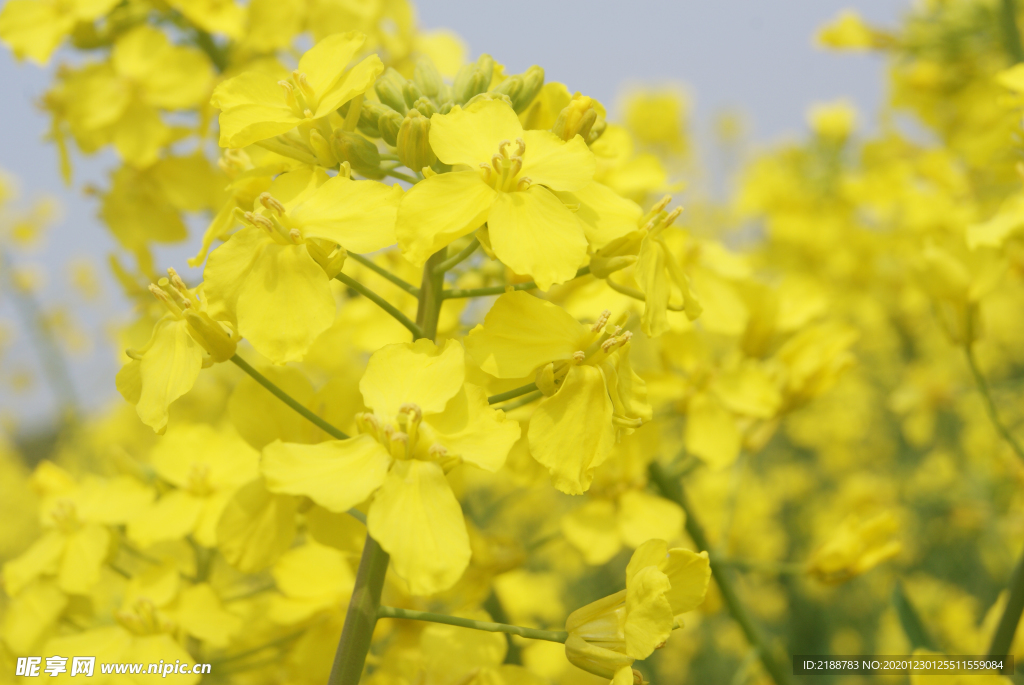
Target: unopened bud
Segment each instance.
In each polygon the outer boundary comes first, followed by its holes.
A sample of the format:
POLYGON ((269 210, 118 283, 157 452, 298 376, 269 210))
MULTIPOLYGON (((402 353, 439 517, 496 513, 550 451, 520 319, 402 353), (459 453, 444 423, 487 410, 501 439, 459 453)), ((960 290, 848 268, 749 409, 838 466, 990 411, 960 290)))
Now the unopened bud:
POLYGON ((544 85, 545 76, 544 69, 534 64, 521 75, 523 85, 517 97, 513 98, 513 107, 518 114, 526 110, 533 101, 544 85))
POLYGON ((371 177, 380 175, 380 153, 375 145, 359 134, 338 129, 334 131, 332 138, 332 149, 338 160, 348 162, 356 172, 371 177))
POLYGON ((428 97, 424 96, 416 100, 413 104, 414 109, 429 119, 433 114, 437 113, 437 109, 433 102, 428 97))
POLYGON ((441 75, 436 66, 430 58, 426 57, 421 57, 417 62, 414 71, 413 80, 423 95, 436 99, 439 94, 441 94, 445 85, 441 75))
POLYGON ((423 93, 419 89, 413 81, 406 81, 403 87, 403 95, 406 105, 411 108, 419 98, 423 97, 423 93))
POLYGON ((465 65, 457 74, 452 88, 454 101, 461 104, 467 103, 472 97, 488 90, 493 76, 494 60, 488 55, 484 54, 480 56, 476 63, 465 65))
POLYGON ((389 67, 376 81, 375 90, 381 103, 402 114, 406 114, 407 108, 404 95, 406 79, 393 68, 389 67))
POLYGON ((593 126, 597 123, 598 114, 594 107, 594 101, 589 97, 577 93, 569 104, 559 114, 551 131, 563 140, 568 141, 577 135, 587 140, 593 126))
POLYGON ((375 138, 379 136, 378 122, 381 116, 389 112, 394 112, 390 108, 383 104, 366 99, 364 99, 360 113, 360 117, 357 125, 358 129, 366 135, 375 138))
POLYGON ((428 167, 435 163, 437 159, 429 144, 430 120, 414 109, 405 118, 401 126, 397 140, 398 155, 402 164, 415 171, 428 167))
POLYGON ((381 137, 388 145, 393 147, 397 145, 397 140, 398 134, 404 119, 403 115, 392 110, 380 116, 378 123, 378 130, 381 137))

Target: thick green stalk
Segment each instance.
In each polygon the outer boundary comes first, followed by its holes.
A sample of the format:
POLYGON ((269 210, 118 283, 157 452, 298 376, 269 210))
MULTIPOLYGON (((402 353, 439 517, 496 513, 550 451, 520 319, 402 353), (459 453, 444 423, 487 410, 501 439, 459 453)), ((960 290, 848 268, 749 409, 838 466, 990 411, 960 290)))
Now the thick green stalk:
POLYGON ((1024 460, 1024 449, 1001 419, 990 391, 989 385, 981 371, 974 354, 972 345, 968 343, 965 347, 967 361, 977 386, 984 399, 986 410, 993 425, 1001 436, 1013 450, 1020 459, 1024 460))
MULTIPOLYGON (((444 291, 443 296, 446 299, 456 299, 478 297, 493 295, 499 295, 505 293, 509 288, 514 291, 537 289, 537 284, 533 281, 523 282, 509 286, 496 286, 466 289, 453 289, 444 291)), ((578 278, 590 273, 590 267, 586 266, 578 270, 574 278, 578 278)))
POLYGON ((444 295, 443 287, 444 271, 437 267, 445 261, 447 254, 447 248, 443 248, 430 257, 424 266, 422 282, 420 289, 421 295, 416 321, 421 330, 420 337, 432 340, 436 339, 437 326, 444 295))
POLYGON ((1016 0, 1001 0, 1000 7, 1000 22, 1003 35, 1004 46, 1013 64, 1024 61, 1024 49, 1019 28, 1017 22, 1017 15, 1016 0))
POLYGON ((503 402, 538 390, 536 383, 532 383, 501 393, 488 397, 488 403, 493 404, 503 402))
POLYGON ((337 439, 347 439, 348 435, 333 426, 301 404, 264 376, 236 354, 230 359, 232 361, 261 385, 298 413, 316 425, 328 434, 337 439))
MULTIPOLYGON (((711 559, 711 570, 727 608, 753 648, 757 650, 760 659, 765 669, 777 685, 790 685, 791 681, 787 665, 777 662, 769 646, 764 640, 753 620, 740 600, 726 569, 721 563, 711 559)), ((653 462, 649 468, 650 478, 664 497, 676 503, 684 510, 686 517, 685 528, 699 549, 703 551, 709 550, 710 546, 709 541, 694 509, 688 499, 679 479, 670 478, 658 462, 653 462)))
POLYGON ((551 631, 535 629, 520 626, 482 621, 429 612, 404 609, 386 606, 381 606, 378 610, 378 616, 384 618, 397 618, 432 622, 490 632, 500 632, 512 635, 518 635, 526 638, 560 643, 564 643, 568 637, 568 633, 564 631, 551 631))
MULTIPOLYGON (((1001 656, 1009 654, 1017 627, 1024 609, 1024 552, 1022 552, 1009 582, 1009 594, 1006 605, 995 632, 988 652, 990 656, 1001 656)), ((1004 673, 1009 673, 1009 669, 1004 669, 1004 673)))
POLYGON ((327 685, 358 685, 370 647, 378 616, 381 594, 389 562, 389 556, 371 536, 367 534, 353 591, 329 680, 327 685))
POLYGON ((385 299, 365 286, 349 276, 343 273, 338 273, 335 278, 373 302, 390 315, 410 331, 415 338, 423 337, 420 327, 394 306, 385 299))
MULTIPOLYGON (((353 591, 329 680, 327 685, 358 685, 371 644, 380 606, 381 594, 390 558, 375 539, 368 533, 366 537, 353 591)), ((432 256, 424 266, 414 338, 425 337, 433 341, 436 336, 437 322, 442 301, 443 272, 435 270, 436 265, 445 259, 447 248, 443 248, 432 256)))

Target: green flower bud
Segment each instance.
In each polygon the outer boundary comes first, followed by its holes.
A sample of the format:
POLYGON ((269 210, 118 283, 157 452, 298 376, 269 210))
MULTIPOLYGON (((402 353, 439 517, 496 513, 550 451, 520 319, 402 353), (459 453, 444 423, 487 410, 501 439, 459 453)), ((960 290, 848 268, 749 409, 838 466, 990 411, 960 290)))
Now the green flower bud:
POLYGON ((413 103, 413 108, 426 117, 429 118, 438 111, 432 100, 426 97, 421 97, 413 103))
POLYGON ((355 171, 365 176, 372 177, 381 177, 380 164, 380 153, 375 145, 359 134, 338 129, 334 131, 332 138, 332 148, 339 161, 348 162, 355 171))
POLYGON ((393 147, 397 145, 397 137, 404 118, 401 114, 392 110, 379 117, 378 124, 378 129, 380 136, 388 145, 393 147))
POLYGON ((536 65, 532 66, 521 75, 523 86, 517 97, 513 98, 513 105, 516 112, 519 113, 526 110, 533 101, 543 86, 545 81, 545 73, 542 67, 536 65))
POLYGON ((430 119, 413 108, 405 118, 398 134, 397 144, 398 156, 403 165, 413 170, 418 171, 435 163, 437 159, 429 144, 430 119))
POLYGON ((417 62, 414 71, 413 81, 424 96, 436 99, 442 92, 445 86, 444 82, 440 73, 432 60, 426 57, 421 57, 417 62))
POLYGON ((394 69, 389 67, 376 81, 375 90, 381 103, 404 115, 408 109, 403 92, 407 81, 394 69))
POLYGON ((417 100, 424 96, 414 82, 408 80, 403 87, 403 94, 406 105, 411 108, 417 100))
POLYGON ((523 81, 521 76, 514 75, 507 78, 493 88, 491 92, 503 94, 507 96, 514 105, 523 88, 523 81))
POLYGON ((309 139, 310 145, 320 165, 328 168, 332 168, 338 164, 339 160, 332 149, 331 145, 325 137, 316 129, 310 130, 309 139))
POLYGON ((468 64, 461 68, 457 75, 452 89, 455 102, 461 104, 465 103, 475 96, 488 90, 493 76, 494 61, 489 55, 483 54, 475 64, 468 64))

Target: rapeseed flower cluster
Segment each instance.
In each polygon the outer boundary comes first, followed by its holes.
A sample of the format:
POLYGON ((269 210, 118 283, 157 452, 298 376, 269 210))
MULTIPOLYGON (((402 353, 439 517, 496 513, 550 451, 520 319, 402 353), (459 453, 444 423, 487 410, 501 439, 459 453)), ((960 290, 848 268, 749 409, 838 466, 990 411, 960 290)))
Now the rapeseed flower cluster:
MULTIPOLYGON (((843 100, 811 106, 801 140, 750 153, 735 122, 723 122, 722 158, 735 161, 736 191, 722 199, 685 186, 701 174, 681 89, 632 91, 618 121, 606 104, 547 77, 539 64, 515 75, 487 53, 470 62, 458 36, 419 30, 407 0, 167 0, 10 0, 0 11, 0 38, 16 56, 41 64, 72 54, 41 101, 67 182, 79 157, 108 151, 116 162, 105 187, 89 187, 118 248, 109 265, 135 317, 114 327, 121 367, 114 381, 124 403, 82 408, 62 364, 72 324, 37 304, 31 271, 14 263, 49 218, 46 209, 12 210, 7 181, 0 183, 1 290, 20 304, 65 411, 50 441, 0 441, 0 683, 24 655, 95 655, 99 661, 212 663, 211 681, 236 684, 515 685, 682 682, 686 677, 789 685, 789 654, 1022 654, 1018 605, 1006 597, 1023 511, 1024 451, 1019 440, 1024 201, 1019 163, 1024 60, 1013 2, 923 2, 895 29, 873 28, 849 10, 820 30, 824 48, 884 53, 891 96, 875 133, 862 132, 868 117, 843 100), (157 246, 188 243, 188 264, 157 264, 157 246), (907 134, 901 116, 930 135, 907 134)), ((70 290, 86 296, 97 289, 90 271, 76 266, 70 290)))

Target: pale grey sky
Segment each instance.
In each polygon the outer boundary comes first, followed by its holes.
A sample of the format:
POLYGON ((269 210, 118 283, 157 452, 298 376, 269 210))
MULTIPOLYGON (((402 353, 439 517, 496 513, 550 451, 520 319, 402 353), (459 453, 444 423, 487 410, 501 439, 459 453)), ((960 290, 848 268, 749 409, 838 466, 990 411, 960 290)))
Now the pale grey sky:
MULTIPOLYGON (((908 8, 909 0, 637 0, 631 2, 551 0, 422 0, 418 3, 419 23, 426 28, 453 28, 469 45, 471 59, 486 51, 513 73, 539 63, 548 77, 607 103, 614 114, 618 95, 631 84, 682 84, 691 96, 695 138, 708 137, 713 116, 726 108, 745 112, 753 140, 765 144, 804 129, 804 113, 811 103, 846 97, 855 103, 867 122, 885 97, 882 59, 872 55, 827 53, 812 46, 814 31, 846 7, 856 7, 870 22, 892 26, 908 8)), ((75 189, 65 187, 59 175, 56 149, 42 140, 49 124, 34 105, 51 81, 53 70, 15 61, 8 50, 0 48, 0 79, 6 94, 0 114, 0 168, 19 177, 23 197, 50 194, 63 205, 63 217, 51 230, 44 245, 32 255, 14 254, 16 263, 40 263, 48 275, 43 301, 71 306, 93 339, 92 353, 71 359, 78 393, 87 408, 96 409, 111 401, 120 401, 113 384, 116 365, 106 327, 112 317, 129 318, 129 307, 108 279, 101 304, 86 304, 70 288, 64 269, 71 260, 85 257, 102 269, 114 243, 96 217, 98 203, 79 192, 84 182, 106 185, 106 171, 114 164, 111 153, 90 159, 75 156, 75 189)), ((0 378, 5 379, 19 369, 30 366, 38 382, 28 393, 14 395, 0 379, 0 417, 15 416, 29 424, 45 421, 55 405, 9 297, 0 292, 0 320, 14 333, 0 356, 0 378)), ((159 266, 185 269, 185 257, 194 252, 194 244, 159 251, 159 266)))

